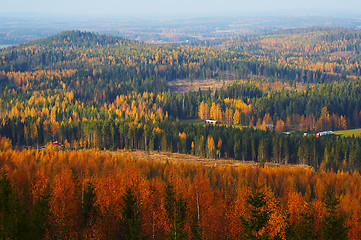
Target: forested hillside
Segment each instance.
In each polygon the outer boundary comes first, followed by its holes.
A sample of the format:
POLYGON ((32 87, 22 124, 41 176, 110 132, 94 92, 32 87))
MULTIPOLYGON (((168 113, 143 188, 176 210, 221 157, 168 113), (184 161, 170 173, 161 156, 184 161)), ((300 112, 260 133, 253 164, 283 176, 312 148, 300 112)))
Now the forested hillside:
POLYGON ((360 31, 344 29, 311 28, 288 30, 270 34, 183 44, 161 45, 79 31, 64 32, 48 38, 19 45, 0 49, 0 239, 323 239, 361 239, 360 183, 361 159, 361 136, 345 137, 329 134, 331 130, 357 128, 361 126, 360 31), (174 81, 210 81, 233 82, 218 89, 210 85, 208 90, 195 89, 178 94, 170 91, 168 83, 174 81), (185 163, 174 158, 176 152, 207 161, 212 158, 212 164, 185 163), (166 154, 166 160, 146 158, 152 154, 166 154), (141 158, 132 150, 144 151, 141 158), (222 165, 222 161, 227 161, 238 164, 222 165), (205 120, 213 120, 214 124, 206 124, 205 120), (327 131, 327 136, 317 133, 327 131))
MULTIPOLYGON (((319 82, 323 82, 323 78, 325 73, 343 78, 352 78, 361 74, 360 62, 361 40, 361 34, 360 30, 340 28, 327 28, 313 27, 315 28, 294 29, 290 29, 268 34, 270 35, 240 37, 236 39, 208 41, 201 45, 211 46, 237 52, 241 52, 252 57, 250 59, 259 60, 265 63, 275 64, 289 68, 301 70, 301 74, 297 74, 295 80, 308 81, 315 78, 319 82), (318 76, 311 76, 315 74, 318 76)), ((277 73, 274 77, 279 77, 277 73)))
POLYGON ((89 93, 93 87, 104 90, 107 95, 114 96, 114 92, 117 94, 136 89, 142 91, 164 90, 162 82, 182 78, 196 79, 201 78, 236 79, 247 78, 251 75, 259 75, 267 78, 274 77, 286 80, 309 82, 322 82, 341 79, 346 77, 310 69, 298 69, 286 64, 269 62, 243 51, 217 50, 213 48, 197 46, 177 45, 158 45, 139 43, 134 41, 82 32, 75 31, 71 32, 65 32, 49 38, 14 47, 6 48, 1 51, 1 62, 2 80, 14 85, 25 87, 32 83, 32 88, 42 89, 58 87, 60 81, 71 87, 77 84, 86 83, 86 88, 75 95, 92 100, 96 97, 89 93), (51 81, 39 81, 45 76, 53 76, 51 81))
POLYGON ((162 45, 142 43, 137 41, 79 31, 66 32, 44 39, 0 50, 0 116, 1 120, 0 134, 11 139, 13 145, 18 147, 39 148, 53 141, 61 141, 67 149, 89 148, 158 150, 187 153, 212 158, 225 158, 249 161, 289 164, 307 164, 315 168, 352 171, 361 168, 359 138, 324 137, 316 139, 313 134, 320 131, 355 128, 361 125, 359 64, 360 34, 356 30, 311 28, 285 31, 269 35, 244 37, 237 39, 207 42, 196 45, 162 45), (219 90, 201 91, 197 89, 191 92, 175 95, 168 90, 165 83, 179 79, 194 81, 201 79, 234 79, 234 83, 219 90), (202 124, 189 124, 184 119, 215 119, 223 126, 206 126, 202 124), (293 136, 281 134, 286 131, 294 132, 293 136), (310 135, 303 136, 304 131, 310 135))

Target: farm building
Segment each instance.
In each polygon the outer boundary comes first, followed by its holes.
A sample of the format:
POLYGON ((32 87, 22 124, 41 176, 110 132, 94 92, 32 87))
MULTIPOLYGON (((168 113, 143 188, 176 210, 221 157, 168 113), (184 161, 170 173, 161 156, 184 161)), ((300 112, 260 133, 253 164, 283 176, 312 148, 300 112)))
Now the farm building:
POLYGON ((327 136, 333 136, 334 134, 334 132, 332 131, 322 131, 324 132, 320 132, 316 133, 316 137, 327 136))
POLYGON ((62 144, 60 142, 56 141, 52 143, 52 146, 58 146, 62 147, 62 144))
POLYGON ((214 120, 206 120, 205 122, 208 124, 218 124, 218 121, 214 120))

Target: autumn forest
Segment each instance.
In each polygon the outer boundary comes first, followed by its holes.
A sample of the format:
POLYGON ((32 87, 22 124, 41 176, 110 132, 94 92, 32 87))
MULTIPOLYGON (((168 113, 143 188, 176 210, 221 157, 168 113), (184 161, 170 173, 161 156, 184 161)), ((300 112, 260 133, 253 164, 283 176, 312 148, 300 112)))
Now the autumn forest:
POLYGON ((361 239, 361 176, 361 135, 345 136, 343 132, 350 131, 356 133, 361 126, 361 31, 353 29, 314 27, 278 31, 267 34, 168 44, 156 44, 82 31, 68 31, 46 38, 0 49, 0 239, 361 239), (195 85, 192 91, 173 91, 179 82, 195 85), (199 87, 199 81, 213 81, 220 84, 199 87), (150 157, 154 153, 169 157, 165 159, 154 159, 150 157), (203 161, 183 161, 189 157, 203 161), (329 135, 318 134, 325 131, 334 131, 329 135))

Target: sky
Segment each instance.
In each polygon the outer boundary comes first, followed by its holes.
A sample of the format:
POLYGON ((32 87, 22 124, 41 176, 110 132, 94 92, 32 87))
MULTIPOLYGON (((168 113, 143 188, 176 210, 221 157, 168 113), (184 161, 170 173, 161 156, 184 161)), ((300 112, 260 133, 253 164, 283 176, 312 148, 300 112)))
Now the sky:
POLYGON ((320 13, 325 14, 330 13, 334 15, 341 13, 344 15, 351 14, 361 14, 361 5, 360 0, 259 0, 175 0, 177 1, 169 0, 101 0, 0 0, 0 14, 17 14, 30 13, 42 15, 69 15, 122 17, 151 17, 164 16, 168 17, 195 16, 213 16, 242 15, 282 13, 309 13, 314 14, 320 13))

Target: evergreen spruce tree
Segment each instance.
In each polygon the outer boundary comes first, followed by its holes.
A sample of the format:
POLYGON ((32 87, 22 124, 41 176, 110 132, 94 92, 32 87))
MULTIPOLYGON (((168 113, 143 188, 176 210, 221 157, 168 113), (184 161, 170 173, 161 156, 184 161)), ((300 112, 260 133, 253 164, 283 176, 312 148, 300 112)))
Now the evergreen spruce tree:
POLYGON ((47 227, 47 222, 49 214, 50 206, 49 202, 50 198, 50 188, 48 188, 46 192, 43 194, 38 196, 33 206, 30 218, 30 230, 29 235, 30 239, 42 239, 45 235, 47 227))
POLYGON ((192 239, 195 240, 204 240, 206 239, 203 227, 201 225, 200 227, 200 222, 196 214, 193 219, 193 222, 191 226, 192 235, 192 239))
POLYGON ((347 239, 347 235, 348 231, 347 227, 345 226, 346 216, 337 212, 337 209, 340 202, 339 198, 334 191, 332 187, 328 187, 325 192, 323 202, 326 209, 326 214, 323 218, 322 223, 323 224, 322 229, 322 236, 323 240, 336 240, 334 239, 340 240, 347 239))
POLYGON ((26 219, 24 206, 23 205, 14 191, 5 171, 0 176, 0 239, 29 239, 26 233, 28 229, 28 225, 26 219))
POLYGON ((270 217, 270 213, 267 209, 267 201, 265 193, 261 191, 259 186, 255 186, 255 191, 247 197, 247 203, 251 206, 250 214, 247 219, 241 215, 241 223, 245 233, 241 237, 241 239, 248 240, 265 240, 270 239, 268 233, 259 233, 266 226, 268 222, 270 217))
POLYGON ((314 213, 310 210, 312 209, 308 209, 304 212, 300 213, 300 215, 297 220, 297 222, 289 225, 286 231, 286 239, 295 240, 309 240, 318 239, 314 231, 314 226, 315 218, 314 213))
POLYGON ((258 151, 258 161, 262 167, 265 164, 266 160, 266 147, 265 140, 263 139, 261 139, 259 144, 258 151))
POLYGON ((184 227, 186 220, 186 204, 183 200, 183 199, 176 197, 175 193, 172 186, 168 184, 167 183, 165 190, 165 207, 171 227, 167 235, 167 240, 183 240, 188 239, 188 233, 184 231, 184 227))
POLYGON ((122 216, 123 216, 124 238, 126 240, 140 240, 145 239, 148 237, 146 236, 142 236, 141 233, 141 221, 139 209, 137 202, 136 196, 134 195, 132 190, 128 187, 123 197, 122 216))
POLYGON ((89 181, 86 186, 85 189, 82 189, 82 195, 81 199, 82 203, 82 223, 83 227, 87 226, 89 222, 93 221, 95 219, 97 212, 97 210, 95 204, 95 198, 96 196, 94 187, 89 181))

